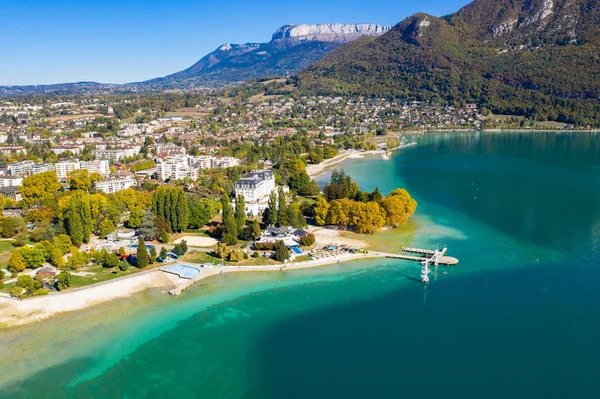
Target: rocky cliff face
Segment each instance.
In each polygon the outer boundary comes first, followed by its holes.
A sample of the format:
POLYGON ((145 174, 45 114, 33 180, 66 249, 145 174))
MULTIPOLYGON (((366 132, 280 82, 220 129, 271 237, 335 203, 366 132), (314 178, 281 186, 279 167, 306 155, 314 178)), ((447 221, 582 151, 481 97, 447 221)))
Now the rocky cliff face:
POLYGON ((452 25, 465 24, 471 37, 499 47, 523 49, 558 44, 577 44, 592 40, 598 33, 597 27, 600 22, 600 8, 597 0, 517 0, 509 1, 487 0, 476 0, 447 19, 452 25))
POLYGON ((147 85, 165 87, 220 87, 250 79, 276 75, 283 76, 296 72, 308 66, 343 44, 362 37, 371 36, 379 36, 389 31, 390 27, 373 24, 346 24, 335 23, 315 25, 286 25, 280 28, 274 33, 269 43, 224 44, 189 68, 175 74, 141 83, 147 85))
POLYGON ((346 24, 335 23, 331 24, 307 25, 306 24, 296 25, 286 25, 278 29, 272 37, 272 41, 289 39, 296 40, 312 40, 330 42, 345 43, 358 38, 366 36, 379 36, 388 31, 391 27, 374 24, 346 24))

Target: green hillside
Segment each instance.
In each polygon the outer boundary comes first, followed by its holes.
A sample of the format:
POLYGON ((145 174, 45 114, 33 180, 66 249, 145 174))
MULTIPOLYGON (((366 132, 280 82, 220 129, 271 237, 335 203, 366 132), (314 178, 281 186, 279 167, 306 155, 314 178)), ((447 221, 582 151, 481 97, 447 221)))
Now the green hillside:
POLYGON ((541 1, 477 0, 449 17, 438 18, 424 14, 417 14, 403 21, 381 37, 357 40, 339 48, 293 78, 300 92, 308 94, 346 94, 414 99, 439 103, 461 104, 474 102, 499 114, 525 115, 537 120, 552 120, 581 125, 600 126, 600 71, 599 30, 600 10, 599 1, 576 0, 559 2, 541 1))

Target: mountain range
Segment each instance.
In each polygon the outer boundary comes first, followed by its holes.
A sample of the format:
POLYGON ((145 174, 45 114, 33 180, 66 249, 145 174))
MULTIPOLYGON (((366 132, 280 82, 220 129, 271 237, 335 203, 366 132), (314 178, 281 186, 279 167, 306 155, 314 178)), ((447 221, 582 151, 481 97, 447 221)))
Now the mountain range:
POLYGON ((600 0, 476 0, 452 14, 441 17, 418 13, 403 20, 392 28, 371 24, 286 25, 276 31, 268 43, 224 44, 187 69, 162 78, 124 85, 102 85, 91 82, 46 86, 0 87, 0 95, 107 89, 114 92, 180 88, 211 88, 228 86, 252 79, 293 74, 289 79, 298 95, 361 95, 373 97, 401 98, 460 106, 466 103, 475 103, 497 114, 522 115, 538 120, 551 120, 577 124, 600 126, 600 0))
POLYGON ((286 25, 276 31, 268 43, 224 44, 187 69, 168 76, 138 83, 144 86, 160 88, 221 87, 267 76, 283 76, 294 73, 310 65, 343 44, 367 36, 378 36, 388 31, 390 27, 373 24, 337 24, 303 25, 286 25))
POLYGON ((391 27, 368 23, 350 24, 331 23, 315 25, 286 25, 278 29, 268 43, 224 44, 201 59, 189 68, 167 76, 146 81, 130 83, 122 85, 91 82, 80 82, 45 85, 11 86, 0 86, 0 96, 9 96, 45 94, 93 93, 105 91, 121 93, 139 92, 145 90, 204 88, 216 88, 233 85, 252 79, 263 78, 269 76, 286 76, 307 67, 325 55, 342 45, 356 39, 368 36, 377 37, 388 31, 391 27))
POLYGON ((385 34, 376 38, 362 38, 342 46, 293 77, 299 91, 308 94, 349 94, 373 96, 410 98, 424 101, 455 104, 477 103, 496 113, 524 115, 540 120, 550 119, 571 123, 600 125, 600 0, 476 0, 453 14, 439 18, 421 12, 402 21, 385 34))

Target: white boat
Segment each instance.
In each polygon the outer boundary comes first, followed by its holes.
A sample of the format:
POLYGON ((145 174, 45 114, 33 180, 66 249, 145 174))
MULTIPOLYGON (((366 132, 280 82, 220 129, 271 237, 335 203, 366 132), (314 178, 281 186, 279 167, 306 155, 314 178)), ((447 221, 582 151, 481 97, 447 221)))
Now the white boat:
POLYGON ((424 285, 429 283, 429 275, 430 271, 429 266, 429 260, 426 260, 421 262, 423 267, 422 268, 420 277, 424 285))

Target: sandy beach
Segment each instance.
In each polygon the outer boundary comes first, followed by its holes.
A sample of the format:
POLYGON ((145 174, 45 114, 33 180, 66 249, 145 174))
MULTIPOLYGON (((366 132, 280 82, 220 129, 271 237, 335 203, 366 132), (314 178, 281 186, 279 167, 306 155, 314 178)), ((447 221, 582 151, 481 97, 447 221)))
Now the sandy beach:
POLYGON ((322 173, 325 169, 341 162, 349 158, 362 158, 364 154, 371 153, 373 152, 370 152, 354 150, 349 150, 347 151, 340 151, 340 153, 334 157, 326 160, 318 164, 309 165, 306 170, 307 173, 312 179, 322 173))
POLYGON ((129 276, 61 293, 54 293, 44 296, 32 298, 20 301, 0 296, 0 326, 15 326, 29 323, 47 318, 57 313, 78 310, 102 303, 113 299, 127 297, 144 290, 156 287, 173 287, 172 283, 161 270, 156 269, 145 271, 129 276))
POLYGON ((219 242, 215 239, 210 237, 192 236, 184 236, 172 242, 172 244, 177 244, 184 240, 185 240, 188 246, 195 247, 212 247, 219 242))
MULTIPOLYGON (((7 327, 27 324, 45 319, 55 314, 65 312, 80 310, 111 300, 130 296, 138 292, 151 288, 178 289, 179 293, 200 280, 223 273, 248 272, 266 272, 302 269, 329 265, 361 259, 384 257, 389 255, 380 251, 366 254, 345 254, 301 262, 289 262, 285 264, 262 266, 215 266, 211 268, 202 268, 197 264, 185 262, 177 262, 183 265, 197 268, 202 271, 196 278, 191 280, 183 279, 157 269, 146 271, 130 276, 61 293, 54 293, 46 296, 27 299, 20 301, 0 296, 0 326, 7 327)), ((339 237, 336 242, 341 243, 339 237)))
POLYGON ((365 241, 357 239, 348 238, 341 235, 342 231, 334 229, 322 227, 311 227, 307 230, 315 236, 316 240, 320 247, 332 245, 344 245, 352 247, 363 248, 363 249, 368 247, 368 245, 365 241))

